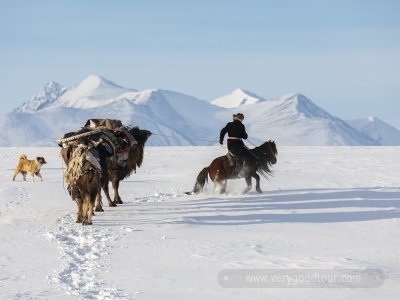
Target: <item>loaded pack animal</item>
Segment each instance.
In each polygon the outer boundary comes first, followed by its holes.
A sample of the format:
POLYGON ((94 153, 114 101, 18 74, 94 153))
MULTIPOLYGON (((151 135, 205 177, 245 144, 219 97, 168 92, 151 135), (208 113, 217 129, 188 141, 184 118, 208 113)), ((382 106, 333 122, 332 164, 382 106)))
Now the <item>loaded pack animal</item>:
MULTIPOLYGON (((228 154, 214 159, 209 166, 204 168, 198 175, 196 181, 193 191, 186 193, 189 194, 196 194, 202 192, 205 184, 208 180, 208 175, 214 183, 214 190, 215 192, 219 191, 221 194, 226 192, 227 180, 230 179, 234 179, 243 178, 238 176, 242 166, 242 162, 238 158, 233 156, 233 154, 229 153, 228 154)), ((278 152, 274 141, 269 140, 261 145, 250 150, 251 153, 255 158, 257 162, 255 166, 250 167, 245 170, 244 175, 247 185, 247 186, 243 193, 247 193, 252 187, 252 176, 256 181, 256 191, 262 193, 260 186, 260 177, 258 173, 267 178, 271 173, 270 166, 276 164, 278 152)))
POLYGON ((130 175, 138 167, 142 164, 143 158, 143 151, 144 145, 151 133, 146 130, 142 130, 137 127, 130 128, 123 126, 119 120, 101 119, 90 119, 81 130, 65 134, 63 138, 58 140, 59 146, 64 147, 61 151, 61 156, 68 167, 72 152, 78 145, 83 144, 88 145, 89 151, 98 162, 101 174, 98 192, 96 198, 96 211, 103 211, 101 197, 101 187, 104 190, 110 206, 116 206, 116 202, 122 203, 118 191, 119 181, 130 175), (112 201, 109 193, 108 184, 110 180, 114 188, 114 201, 112 201))
POLYGON ((98 150, 94 150, 91 145, 91 141, 86 138, 81 138, 75 142, 77 142, 76 146, 69 149, 67 156, 63 157, 67 167, 64 176, 68 185, 67 189, 71 197, 77 204, 78 214, 76 222, 85 225, 91 225, 92 223, 93 210, 96 199, 100 193, 101 189, 101 175, 102 169, 100 164, 95 155, 98 150))
MULTIPOLYGON (((146 130, 139 129, 138 127, 133 127, 127 131, 135 138, 136 142, 135 144, 130 146, 125 160, 121 163, 111 157, 107 159, 107 174, 102 183, 102 187, 107 199, 110 206, 115 206, 123 203, 119 193, 119 185, 122 180, 130 176, 138 168, 142 165, 144 153, 144 147, 147 140, 152 134, 150 131, 146 130), (114 200, 111 200, 108 185, 108 181, 111 181, 114 192, 114 200)), ((96 211, 103 211, 101 201, 98 201, 96 205, 96 211)))

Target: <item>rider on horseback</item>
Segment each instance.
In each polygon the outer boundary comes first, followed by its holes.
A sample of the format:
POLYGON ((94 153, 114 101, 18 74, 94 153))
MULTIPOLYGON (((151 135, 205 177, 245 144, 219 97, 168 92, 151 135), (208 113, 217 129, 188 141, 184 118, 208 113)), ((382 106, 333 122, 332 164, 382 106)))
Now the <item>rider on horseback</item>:
POLYGON ((248 136, 246 132, 245 127, 242 122, 245 116, 241 113, 233 114, 233 121, 226 124, 226 126, 221 130, 220 135, 220 139, 219 141, 222 146, 224 137, 227 132, 228 134, 228 138, 227 142, 228 150, 232 153, 240 158, 243 162, 243 167, 237 176, 244 177, 246 167, 252 166, 256 164, 255 158, 244 144, 242 139, 247 139, 248 136))

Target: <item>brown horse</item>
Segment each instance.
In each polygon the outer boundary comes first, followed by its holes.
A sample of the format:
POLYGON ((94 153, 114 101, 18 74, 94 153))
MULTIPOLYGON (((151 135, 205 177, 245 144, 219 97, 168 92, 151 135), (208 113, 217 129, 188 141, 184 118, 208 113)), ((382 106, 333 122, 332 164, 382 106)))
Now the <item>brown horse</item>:
MULTIPOLYGON (((209 166, 203 169, 198 175, 193 191, 186 194, 193 194, 202 192, 209 175, 214 184, 214 191, 219 191, 221 194, 226 192, 227 179, 239 179, 238 175, 240 171, 240 168, 236 168, 232 161, 228 156, 230 154, 214 159, 209 166)), ((254 177, 256 181, 256 191, 262 193, 260 186, 260 177, 257 172, 266 177, 271 174, 270 166, 276 164, 278 152, 274 141, 267 141, 260 146, 250 149, 251 154, 255 157, 257 162, 255 166, 249 167, 245 170, 245 178, 247 186, 243 193, 247 192, 252 188, 251 178, 254 177)))
MULTIPOLYGON (((124 179, 130 176, 132 172, 136 172, 136 168, 141 166, 143 161, 144 149, 145 143, 152 133, 147 130, 142 130, 137 127, 133 127, 128 130, 131 135, 136 139, 137 143, 129 148, 128 157, 124 165, 121 165, 115 162, 115 160, 111 157, 107 159, 107 165, 105 174, 103 174, 102 179, 102 188, 105 194, 108 201, 110 207, 115 206, 123 203, 119 194, 119 183, 124 179), (114 201, 112 201, 110 196, 108 184, 110 180, 113 186, 114 194, 114 201)), ((98 199, 95 211, 103 211, 102 206, 101 199, 98 199)))
POLYGON ((77 223, 81 223, 84 225, 91 225, 92 221, 93 209, 96 199, 100 192, 101 187, 100 183, 101 175, 101 170, 97 161, 88 150, 87 146, 83 144, 80 144, 71 151, 70 157, 67 163, 67 168, 65 172, 65 178, 68 184, 68 190, 71 197, 76 203, 78 210, 77 223))

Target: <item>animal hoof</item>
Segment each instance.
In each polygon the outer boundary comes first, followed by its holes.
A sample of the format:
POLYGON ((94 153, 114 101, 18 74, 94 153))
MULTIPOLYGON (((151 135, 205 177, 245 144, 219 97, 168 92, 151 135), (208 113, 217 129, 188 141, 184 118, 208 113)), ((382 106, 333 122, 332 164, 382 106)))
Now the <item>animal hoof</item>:
POLYGON ((123 204, 123 201, 120 199, 115 202, 118 204, 123 204))
POLYGON ((262 193, 262 190, 260 189, 255 190, 259 193, 262 193))
POLYGON ((98 208, 96 206, 95 211, 98 212, 104 212, 104 209, 100 208, 102 207, 98 208))
POLYGON ((92 225, 92 222, 90 222, 86 219, 87 220, 83 220, 82 223, 83 226, 90 225, 92 225))
POLYGON ((109 207, 115 207, 118 205, 116 203, 112 202, 110 202, 109 205, 109 207))

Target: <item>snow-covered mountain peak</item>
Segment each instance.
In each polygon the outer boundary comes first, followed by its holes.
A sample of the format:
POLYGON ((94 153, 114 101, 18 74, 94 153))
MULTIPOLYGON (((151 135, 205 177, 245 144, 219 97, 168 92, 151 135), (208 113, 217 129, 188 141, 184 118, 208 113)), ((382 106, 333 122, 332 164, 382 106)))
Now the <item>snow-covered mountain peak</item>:
POLYGON ((279 100, 283 102, 286 107, 290 106, 292 111, 303 114, 306 118, 313 118, 317 117, 330 119, 332 116, 324 110, 318 106, 311 100, 302 94, 297 93, 293 93, 281 97, 279 100))
POLYGON ((80 95, 81 96, 92 96, 97 94, 102 93, 105 91, 119 90, 123 90, 124 88, 98 75, 94 75, 92 74, 87 77, 78 85, 74 88, 76 94, 80 95))
POLYGON ((89 75, 79 84, 65 91, 54 103, 53 108, 58 107, 90 108, 104 106, 120 99, 126 99, 125 95, 136 92, 136 90, 124 88, 98 75, 89 75))
POLYGON ((67 90, 63 86, 58 83, 53 81, 49 81, 43 88, 39 90, 37 94, 31 98, 31 100, 24 103, 14 111, 21 112, 34 112, 39 110, 50 105, 67 90))
POLYGON ((349 124, 361 132, 369 136, 379 142, 380 145, 400 145, 400 133, 397 129, 381 120, 379 118, 370 116, 364 119, 359 119, 348 121, 349 124))
POLYGON ((242 96, 245 97, 250 97, 255 98, 260 100, 264 100, 263 98, 250 91, 244 89, 238 88, 234 90, 233 90, 231 94, 236 95, 242 96))
POLYGON ((298 103, 303 103, 312 102, 311 100, 304 95, 299 93, 291 93, 289 94, 288 94, 281 96, 278 100, 289 102, 298 103))
POLYGON ((238 88, 234 90, 231 93, 215 99, 210 102, 213 104, 221 107, 228 108, 236 108, 243 105, 248 105, 260 102, 261 101, 265 101, 265 99, 249 91, 242 89, 238 88))

